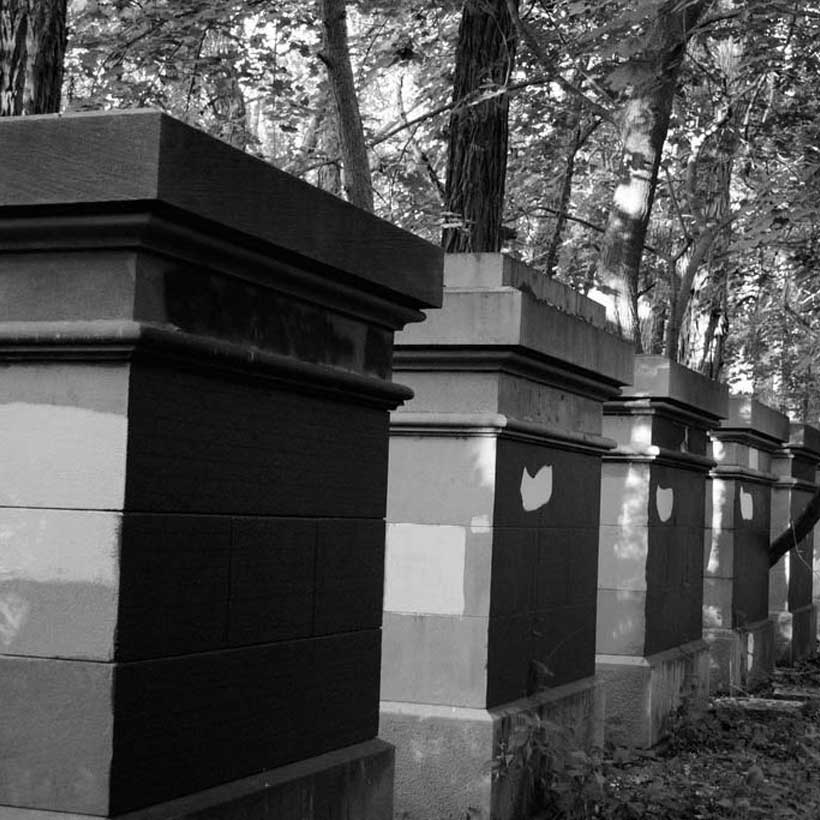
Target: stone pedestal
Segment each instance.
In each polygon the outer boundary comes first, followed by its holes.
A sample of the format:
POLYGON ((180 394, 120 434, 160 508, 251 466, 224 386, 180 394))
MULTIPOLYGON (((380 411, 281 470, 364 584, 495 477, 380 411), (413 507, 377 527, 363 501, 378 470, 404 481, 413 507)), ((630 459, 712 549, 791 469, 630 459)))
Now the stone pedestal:
POLYGON ((729 401, 729 415, 712 434, 712 454, 716 464, 707 483, 707 499, 703 615, 704 635, 711 649, 711 691, 732 692, 757 686, 770 678, 774 665, 774 628, 768 612, 769 562, 768 557, 771 524, 772 454, 789 438, 789 422, 786 416, 746 396, 732 396, 729 401))
POLYGON ((601 498, 597 631, 597 669, 606 684, 608 726, 615 740, 643 746, 653 745, 662 735, 666 716, 687 696, 695 702, 705 699, 708 689, 708 648, 702 640, 703 558, 706 478, 714 462, 707 455, 708 433, 726 413, 728 389, 661 356, 637 355, 634 387, 623 389, 621 398, 606 403, 603 432, 618 441, 618 449, 604 456, 601 498))
MULTIPOLYGON (((770 569, 769 611, 775 627, 776 662, 787 665, 816 653, 817 611, 813 599, 814 533, 810 534, 770 569)), ((774 454, 772 470, 777 477, 772 493, 771 538, 775 538, 795 520, 815 492, 817 467, 820 462, 820 430, 804 424, 791 424, 789 442, 774 454)))
POLYGON ((8 118, 0 127, 0 452, 0 814, 6 820, 121 817, 136 820, 392 817, 392 749, 377 738, 388 413, 410 392, 390 382, 393 332, 440 298, 439 250, 157 112, 113 115, 8 118))
POLYGON ((526 810, 519 769, 493 780, 489 763, 510 745, 512 732, 535 714, 572 725, 581 744, 600 743, 602 702, 593 676, 600 455, 614 444, 601 436, 602 403, 632 376, 631 348, 603 330, 603 309, 574 292, 499 254, 445 256, 445 300, 443 310, 431 313, 426 324, 397 335, 396 375, 415 390, 415 398, 391 418, 380 736, 396 744, 397 815, 422 818, 520 818, 526 810))

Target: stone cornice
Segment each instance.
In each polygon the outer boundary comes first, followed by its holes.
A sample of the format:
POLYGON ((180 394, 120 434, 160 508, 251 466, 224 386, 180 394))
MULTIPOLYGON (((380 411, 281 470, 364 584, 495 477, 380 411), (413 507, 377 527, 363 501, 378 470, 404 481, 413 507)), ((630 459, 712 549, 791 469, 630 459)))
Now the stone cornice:
POLYGON ((486 436, 528 441, 555 446, 564 449, 587 451, 599 454, 610 450, 617 445, 613 440, 592 434, 568 431, 560 427, 530 422, 511 418, 502 414, 472 414, 416 413, 399 411, 391 414, 391 435, 402 436, 412 436, 421 434, 425 436, 486 436))
POLYGON ((499 372, 531 380, 597 400, 604 401, 618 394, 620 382, 575 366, 559 359, 555 359, 520 346, 486 346, 482 345, 446 346, 400 345, 394 349, 394 372, 417 371, 499 372))
POLYGON ((817 489, 817 485, 808 481, 787 476, 777 476, 774 485, 778 489, 789 489, 805 491, 813 494, 817 489))
POLYGON ((769 485, 776 483, 778 477, 774 474, 760 471, 738 465, 721 465, 714 466, 709 475, 714 478, 725 479, 735 479, 769 485))
POLYGON ((698 472, 708 472, 716 466, 714 460, 703 456, 659 447, 655 445, 649 445, 642 448, 636 448, 620 446, 604 455, 604 460, 612 462, 649 463, 655 463, 698 472))
POLYGON ((361 282, 315 263, 305 265, 304 260, 285 252, 273 253, 259 242, 228 231, 213 232, 207 225, 191 220, 177 210, 155 203, 135 202, 117 206, 88 205, 30 210, 0 213, 0 253, 125 250, 155 254, 169 260, 224 274, 396 330, 425 318, 419 308, 394 299, 389 291, 369 282, 361 282))
POLYGON ((675 420, 684 425, 711 431, 718 422, 719 418, 709 414, 705 414, 689 405, 680 403, 672 399, 649 397, 637 397, 633 398, 611 400, 606 402, 603 409, 604 415, 623 416, 641 416, 656 415, 675 420))
POLYGON ((783 444, 782 440, 778 440, 752 429, 719 427, 710 431, 710 437, 723 443, 735 443, 754 448, 770 454, 782 448, 783 444))
POLYGON ((120 361, 148 358, 175 362, 190 367, 241 373, 247 377, 286 384, 303 392, 318 392, 381 407, 393 408, 412 397, 412 390, 402 385, 328 366, 301 361, 292 357, 209 337, 173 330, 163 326, 130 321, 97 321, 84 322, 0 322, 0 362, 21 361, 42 362, 83 361, 87 362, 120 361))
POLYGON ((0 129, 4 160, 0 172, 0 203, 3 219, 14 210, 36 216, 56 207, 58 214, 83 206, 100 207, 106 212, 138 203, 170 209, 206 226, 209 233, 232 232, 269 249, 275 255, 283 252, 301 260, 301 267, 317 264, 355 281, 390 292, 392 300, 414 308, 440 306, 444 259, 441 249, 376 217, 156 110, 3 118, 0 129))

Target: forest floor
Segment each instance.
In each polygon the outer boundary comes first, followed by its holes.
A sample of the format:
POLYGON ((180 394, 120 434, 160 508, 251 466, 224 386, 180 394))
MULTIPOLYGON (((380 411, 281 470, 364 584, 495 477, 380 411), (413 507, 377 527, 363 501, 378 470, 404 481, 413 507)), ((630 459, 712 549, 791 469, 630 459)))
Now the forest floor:
POLYGON ((576 751, 563 756, 559 766, 552 765, 545 783, 545 809, 537 815, 538 820, 601 818, 605 820, 637 820, 642 817, 675 820, 759 819, 820 820, 820 658, 786 669, 778 669, 770 685, 758 693, 712 699, 707 710, 697 715, 684 712, 674 717, 671 734, 660 746, 646 752, 622 748, 608 749, 601 757, 576 751))

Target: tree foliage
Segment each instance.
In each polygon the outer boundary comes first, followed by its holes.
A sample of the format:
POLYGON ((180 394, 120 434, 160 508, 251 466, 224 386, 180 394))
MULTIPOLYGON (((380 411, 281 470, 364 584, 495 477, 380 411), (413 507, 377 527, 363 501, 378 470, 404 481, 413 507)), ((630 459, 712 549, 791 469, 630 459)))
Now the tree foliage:
MULTIPOLYGON (((349 53, 376 213, 428 238, 470 236, 462 229, 477 219, 470 207, 493 223, 493 238, 474 247, 503 249, 599 299, 619 292, 628 309, 620 322, 646 351, 659 352, 762 398, 804 421, 818 417, 816 318, 820 227, 816 216, 820 106, 814 94, 819 72, 820 4, 756 0, 525 0, 471 0, 464 2, 349 0, 346 7, 349 53), (493 21, 498 52, 465 40, 468 21, 493 21), (639 219, 630 228, 617 206, 631 182, 641 186, 639 219), (485 148, 494 181, 481 180, 469 166, 485 148), (497 124, 479 134, 491 111, 497 124), (500 209, 486 207, 504 191, 500 209)), ((339 195, 348 160, 323 58, 321 4, 255 0, 72 0, 64 102, 69 109, 158 106, 339 195)))

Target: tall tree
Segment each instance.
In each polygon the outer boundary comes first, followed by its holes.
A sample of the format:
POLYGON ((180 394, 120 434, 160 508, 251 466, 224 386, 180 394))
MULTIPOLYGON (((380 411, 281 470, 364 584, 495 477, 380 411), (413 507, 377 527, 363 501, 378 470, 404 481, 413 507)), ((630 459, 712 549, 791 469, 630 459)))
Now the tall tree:
POLYGON ((448 159, 445 189, 445 226, 442 237, 442 246, 446 252, 498 251, 502 243, 502 220, 507 159, 509 96, 506 91, 514 64, 517 38, 506 0, 465 0, 457 41, 453 95, 455 106, 451 112, 448 136, 448 159))
POLYGON ((326 67, 337 110, 342 157, 344 186, 348 201, 368 211, 373 211, 373 192, 368 155, 351 64, 347 27, 346 0, 320 0, 323 35, 323 46, 320 56, 326 67))
POLYGON ((610 75, 610 85, 621 92, 621 105, 614 118, 621 146, 616 185, 601 243, 596 275, 601 288, 609 293, 608 317, 623 335, 635 341, 638 351, 642 350, 638 313, 640 265, 656 189, 662 151, 669 125, 678 78, 688 39, 697 20, 709 4, 709 0, 663 0, 645 23, 641 39, 627 38, 623 49, 629 49, 628 58, 610 75))
POLYGON ((712 0, 668 0, 661 5, 649 29, 645 47, 628 61, 622 74, 631 89, 619 117, 622 152, 618 179, 602 243, 598 272, 600 279, 613 295, 611 318, 622 333, 635 341, 640 353, 641 343, 638 315, 639 269, 656 188, 662 150, 668 129, 679 74, 683 61, 687 42, 701 16, 712 0))
POLYGON ((59 112, 66 41, 66 0, 1 0, 0 5, 0 116, 59 112))

